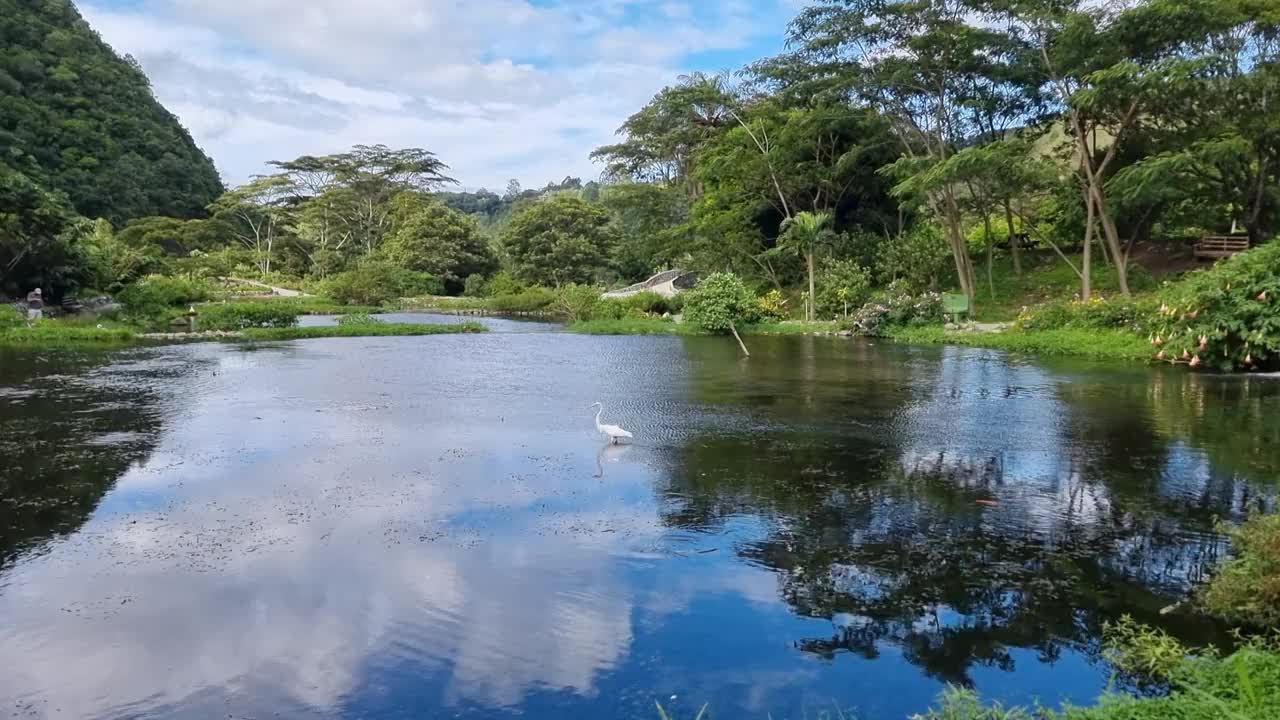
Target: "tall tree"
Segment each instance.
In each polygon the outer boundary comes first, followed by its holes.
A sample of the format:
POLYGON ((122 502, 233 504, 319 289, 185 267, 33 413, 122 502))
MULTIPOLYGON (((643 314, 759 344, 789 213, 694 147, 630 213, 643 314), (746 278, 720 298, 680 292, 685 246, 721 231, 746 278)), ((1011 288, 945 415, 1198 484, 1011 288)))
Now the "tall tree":
POLYGON ((251 253, 258 272, 263 276, 270 274, 280 240, 286 229, 289 206, 287 202, 291 186, 288 177, 282 174, 257 177, 247 184, 229 191, 212 204, 210 209, 217 219, 227 222, 235 238, 251 253))
POLYGON ((558 286, 565 283, 597 283, 607 271, 609 254, 616 244, 616 230, 607 211, 572 195, 560 194, 535 202, 518 211, 502 235, 504 246, 511 259, 515 273, 521 280, 532 283, 558 286))
MULTIPOLYGON (((878 108, 893 124, 894 130, 910 162, 897 165, 899 171, 920 172, 934 164, 945 162, 959 147, 986 129, 975 123, 971 102, 981 95, 982 81, 991 77, 991 59, 1004 50, 1005 37, 993 29, 971 24, 972 6, 961 0, 825 0, 801 12, 792 25, 791 38, 800 48, 801 57, 812 62, 812 73, 821 76, 828 87, 842 88, 847 99, 878 108)), ((944 229, 954 259, 959 286, 968 297, 974 298, 974 274, 963 225, 959 186, 946 184, 928 193, 927 204, 944 229)))
POLYGON ((71 0, 0 0, 0 149, 0 164, 23 172, 39 186, 64 194, 73 208, 84 216, 109 218, 117 227, 132 218, 153 215, 196 217, 222 192, 222 184, 212 163, 181 125, 154 97, 148 80, 132 57, 121 58, 84 22, 71 0))
POLYGON ((497 269, 497 258, 472 219, 443 205, 428 195, 414 192, 403 192, 393 200, 391 215, 394 228, 381 247, 380 254, 404 268, 429 274, 443 282, 447 292, 452 295, 462 292, 466 278, 471 275, 489 275, 497 269))
POLYGON ((812 321, 816 319, 816 267, 815 258, 818 248, 832 239, 832 215, 827 212, 803 211, 788 218, 784 224, 781 238, 783 247, 790 249, 804 257, 808 280, 808 294, 806 300, 806 319, 812 321))
POLYGON ((682 78, 679 84, 663 89, 642 109, 627 119, 618 131, 625 139, 619 143, 598 148, 592 154, 592 158, 605 164, 605 173, 609 178, 680 185, 692 199, 699 194, 698 185, 691 180, 696 154, 709 140, 732 123, 730 112, 735 102, 734 96, 721 77, 696 73, 682 78))
POLYGON ((366 254, 374 252, 391 227, 389 201, 399 193, 406 191, 430 192, 457 181, 446 175, 448 167, 432 153, 420 148, 391 149, 384 145, 356 145, 348 152, 320 157, 305 156, 289 161, 274 161, 270 163, 280 171, 278 175, 287 181, 284 203, 295 207, 319 202, 309 213, 310 227, 324 248, 350 243, 366 254))

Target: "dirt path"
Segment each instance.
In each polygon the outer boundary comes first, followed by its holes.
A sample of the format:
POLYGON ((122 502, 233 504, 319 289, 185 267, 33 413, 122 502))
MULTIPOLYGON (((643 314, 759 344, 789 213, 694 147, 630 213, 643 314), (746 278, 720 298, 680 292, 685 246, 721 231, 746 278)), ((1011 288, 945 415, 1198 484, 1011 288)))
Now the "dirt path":
POLYGON ((271 290, 273 294, 283 297, 301 297, 308 295, 303 292, 286 288, 272 286, 258 281, 234 277, 228 277, 224 279, 236 282, 251 285, 265 289, 271 290))

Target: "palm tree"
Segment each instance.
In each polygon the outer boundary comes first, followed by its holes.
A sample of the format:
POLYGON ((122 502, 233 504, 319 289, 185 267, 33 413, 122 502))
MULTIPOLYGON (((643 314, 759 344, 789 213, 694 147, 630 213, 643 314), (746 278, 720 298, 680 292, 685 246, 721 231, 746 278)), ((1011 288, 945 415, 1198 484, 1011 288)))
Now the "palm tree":
POLYGON ((816 281, 815 276, 815 255, 818 247, 832 235, 831 226, 834 218, 830 212, 818 212, 802 211, 784 221, 780 238, 783 245, 803 256, 806 262, 808 277, 808 301, 806 305, 806 320, 812 321, 816 319, 815 304, 816 281))

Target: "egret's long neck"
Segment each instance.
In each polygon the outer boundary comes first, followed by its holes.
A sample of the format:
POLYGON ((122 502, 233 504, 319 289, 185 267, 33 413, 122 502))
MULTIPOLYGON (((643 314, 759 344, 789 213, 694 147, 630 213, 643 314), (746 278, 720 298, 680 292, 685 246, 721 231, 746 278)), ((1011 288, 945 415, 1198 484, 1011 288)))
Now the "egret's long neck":
POLYGON ((603 410, 602 405, 598 410, 595 419, 595 423, 598 430, 601 430, 601 425, 600 420, 603 410))

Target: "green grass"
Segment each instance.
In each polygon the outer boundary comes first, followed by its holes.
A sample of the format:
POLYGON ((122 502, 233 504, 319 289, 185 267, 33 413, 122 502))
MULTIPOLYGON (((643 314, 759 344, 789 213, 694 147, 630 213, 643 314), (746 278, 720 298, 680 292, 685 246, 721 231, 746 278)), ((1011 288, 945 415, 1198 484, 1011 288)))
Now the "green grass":
MULTIPOLYGON (((137 328, 116 324, 100 328, 70 320, 45 320, 31 328, 23 326, 0 330, 0 348, 36 349, 112 349, 147 343, 154 344, 166 341, 142 337, 137 328)), ((488 331, 482 324, 472 322, 457 324, 431 324, 366 322, 332 326, 265 328, 250 328, 233 335, 222 337, 211 337, 198 334, 174 339, 167 342, 246 340, 288 340, 332 337, 411 336, 457 333, 479 333, 488 331)))
POLYGON ((394 311, 395 308, 387 307, 344 305, 324 296, 308 296, 304 297, 274 297, 270 298, 256 297, 240 299, 229 299, 228 303, 265 303, 276 304, 289 307, 304 315, 327 314, 376 314, 394 311))
POLYGON ((699 335, 704 333, 692 326, 660 318, 626 318, 615 320, 597 320, 577 321, 566 326, 570 332, 597 335, 699 335))
POLYGON ((487 332, 487 328, 479 323, 442 324, 394 323, 354 323, 342 325, 276 328, 251 328, 241 332, 240 337, 248 340, 269 341, 340 337, 403 336, 418 336, 440 334, 479 333, 487 332))
POLYGON ((937 326, 888 329, 887 337, 902 342, 914 344, 951 344, 1000 349, 1019 353, 1061 355, 1131 361, 1148 361, 1153 357, 1150 342, 1144 337, 1118 330, 1083 330, 1079 329, 1025 330, 1012 329, 1002 332, 973 332, 949 331, 937 326))
MULTIPOLYGON (((566 328, 571 332, 583 334, 606 335, 706 335, 707 333, 687 323, 677 323, 669 319, 655 318, 626 318, 614 320, 589 320, 570 323, 566 328)), ((810 322, 791 321, 789 322, 775 322, 744 325, 738 328, 740 335, 798 335, 833 332, 840 329, 839 322, 810 322)))
POLYGON ((64 323, 57 321, 44 321, 30 328, 20 327, 0 331, 0 347, 31 348, 80 348, 121 347, 137 342, 136 332, 131 328, 119 326, 105 327, 101 328, 77 323, 64 323))
POLYGON ((841 323, 836 321, 817 321, 813 322, 801 321, 788 321, 784 322, 765 322, 739 327, 739 333, 746 335, 801 335, 821 333, 836 332, 841 329, 841 323))
MULTIPOLYGON (((1053 251, 1037 251, 1023 256, 1023 274, 1020 278, 1014 273, 1011 258, 998 257, 993 267, 994 297, 986 274, 985 261, 975 257, 976 291, 975 319, 990 322, 1007 321, 1015 319, 1022 308, 1053 300, 1069 300, 1080 292, 1081 279, 1053 251)), ((1095 252, 1092 265, 1092 284, 1095 292, 1107 296, 1118 294, 1114 273, 1095 252)), ((1131 268, 1129 275, 1130 288, 1136 293, 1154 288, 1156 284, 1149 274, 1138 268, 1131 268)), ((1078 255, 1068 255, 1076 266, 1080 266, 1082 258, 1078 255)))

